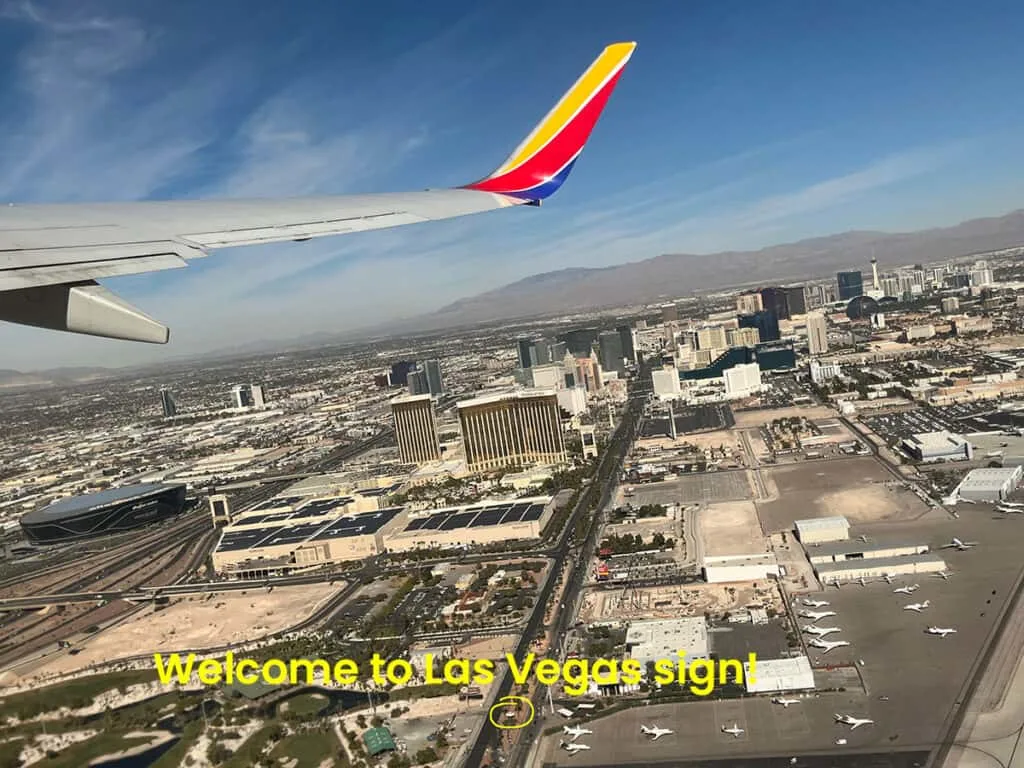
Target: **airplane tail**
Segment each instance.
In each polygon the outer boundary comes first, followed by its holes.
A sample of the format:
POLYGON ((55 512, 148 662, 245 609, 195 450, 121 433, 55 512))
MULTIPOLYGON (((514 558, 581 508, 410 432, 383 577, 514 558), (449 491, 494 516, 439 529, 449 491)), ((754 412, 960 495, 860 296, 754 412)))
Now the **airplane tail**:
POLYGON ((470 189, 501 194, 536 203, 554 194, 565 181, 616 85, 623 69, 636 47, 634 41, 609 45, 545 117, 499 168, 485 178, 465 186, 470 189))

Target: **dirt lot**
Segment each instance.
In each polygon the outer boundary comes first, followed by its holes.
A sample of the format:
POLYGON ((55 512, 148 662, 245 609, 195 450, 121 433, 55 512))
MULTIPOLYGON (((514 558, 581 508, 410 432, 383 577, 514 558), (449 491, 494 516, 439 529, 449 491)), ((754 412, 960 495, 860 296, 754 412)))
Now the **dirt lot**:
POLYGON ((769 551, 762 535, 756 508, 753 502, 713 503, 699 514, 700 536, 703 544, 702 551, 705 556, 746 555, 769 551))
POLYGON ((801 417, 814 420, 820 419, 827 420, 836 418, 836 413, 833 409, 823 406, 805 406, 776 409, 751 411, 735 413, 736 427, 741 429, 761 426, 777 419, 795 417, 801 417))
POLYGON ((161 611, 146 610, 126 621, 94 636, 80 645, 81 652, 73 656, 63 654, 30 672, 31 676, 67 674, 88 666, 127 657, 160 652, 165 653, 179 649, 200 649, 250 641, 285 629, 299 623, 343 587, 318 584, 289 587, 278 587, 270 594, 259 588, 244 593, 225 593, 175 601, 161 611))
POLYGON ((927 512, 928 508, 910 491, 895 482, 893 477, 873 458, 864 457, 801 464, 762 470, 762 475, 778 489, 778 499, 756 504, 763 528, 768 533, 791 529, 796 519, 844 515, 852 524, 913 519, 927 512))

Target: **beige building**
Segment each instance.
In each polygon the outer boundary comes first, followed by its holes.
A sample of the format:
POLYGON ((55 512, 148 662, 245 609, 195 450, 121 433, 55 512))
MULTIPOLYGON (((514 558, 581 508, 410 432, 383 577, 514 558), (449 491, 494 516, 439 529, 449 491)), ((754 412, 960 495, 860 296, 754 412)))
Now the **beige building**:
POLYGON ((533 463, 554 464, 566 461, 560 412, 556 393, 548 390, 526 390, 459 401, 457 405, 467 465, 472 472, 533 463))
POLYGON ((337 508, 327 506, 332 500, 312 502, 296 512, 280 512, 263 515, 262 521, 251 515, 224 529, 211 557, 215 572, 246 577, 254 574, 285 573, 318 565, 359 560, 381 553, 384 549, 383 537, 404 520, 401 507, 354 514, 337 514, 337 508))
POLYGON ((810 355, 818 355, 828 353, 827 323, 824 314, 817 312, 812 312, 807 314, 806 323, 809 351, 810 355))
POLYGON ((697 330, 696 335, 696 342, 698 350, 714 350, 725 349, 727 346, 727 341, 725 329, 720 326, 708 326, 697 330))
POLYGON ((757 328, 752 328, 746 327, 744 328, 731 329, 726 332, 727 342, 730 347, 750 347, 755 346, 760 343, 760 336, 757 328))
POLYGON ((383 543, 389 553, 423 549, 481 545, 521 539, 539 539, 555 508, 553 496, 539 496, 505 501, 492 501, 457 507, 429 510, 410 514, 384 536, 383 543))
POLYGON ((738 314, 745 315, 750 315, 763 310, 763 302, 760 293, 748 293, 737 296, 736 306, 738 314))
POLYGON ((440 460, 441 455, 432 399, 429 394, 398 397, 391 401, 391 406, 400 458, 403 463, 420 464, 440 460))

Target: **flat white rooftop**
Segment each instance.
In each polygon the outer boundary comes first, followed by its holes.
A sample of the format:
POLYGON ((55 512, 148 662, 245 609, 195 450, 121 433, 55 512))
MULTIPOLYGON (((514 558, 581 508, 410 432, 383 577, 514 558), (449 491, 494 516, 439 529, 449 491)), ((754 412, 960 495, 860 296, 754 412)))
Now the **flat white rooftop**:
POLYGON ((630 656, 643 664, 661 659, 680 660, 679 652, 684 652, 687 659, 707 658, 709 651, 707 626, 703 617, 684 617, 684 618, 665 620, 646 620, 633 622, 627 630, 626 644, 630 651, 630 656))
POLYGON ((831 530, 837 528, 848 530, 850 526, 846 518, 842 516, 831 516, 829 517, 813 518, 800 520, 796 520, 794 524, 798 531, 809 531, 831 530))

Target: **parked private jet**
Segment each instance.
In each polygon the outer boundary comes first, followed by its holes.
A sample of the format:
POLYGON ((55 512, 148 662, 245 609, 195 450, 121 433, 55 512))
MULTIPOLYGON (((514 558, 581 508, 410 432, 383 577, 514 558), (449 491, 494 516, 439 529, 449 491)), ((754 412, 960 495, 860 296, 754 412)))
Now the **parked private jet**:
POLYGON ((919 613, 923 610, 929 607, 930 603, 929 599, 921 603, 915 603, 904 606, 904 610, 908 610, 915 611, 919 613))
POLYGON ((940 578, 944 580, 948 580, 952 573, 947 571, 938 571, 935 575, 940 578))
POLYGON ((862 586, 867 586, 868 582, 868 580, 864 577, 862 576, 857 579, 857 583, 862 586))
POLYGON ((801 611, 798 615, 803 618, 809 619, 813 621, 817 621, 823 618, 837 615, 836 611, 801 611))
POLYGON ((849 715, 835 714, 835 722, 850 725, 852 730, 864 725, 874 724, 873 720, 865 718, 856 718, 849 715))
POLYGON ((802 602, 804 606, 815 608, 831 605, 828 601, 820 600, 814 600, 804 599, 802 602))
POLYGON ((930 626, 926 631, 930 634, 942 636, 943 638, 949 634, 955 633, 958 631, 953 628, 942 628, 935 626, 930 626))
POLYGON ((772 703, 780 705, 787 709, 789 705, 800 703, 800 700, 796 699, 790 699, 779 697, 773 697, 771 700, 772 703))
POLYGON ((823 637, 829 634, 842 631, 841 628, 835 627, 822 628, 815 625, 808 625, 801 628, 806 633, 815 635, 818 637, 823 637))
POLYGON ((820 638, 816 638, 809 642, 808 645, 820 649, 823 654, 827 653, 836 648, 850 645, 849 641, 828 641, 820 638))
POLYGON ((882 577, 887 584, 891 584, 894 580, 894 576, 892 574, 886 573, 882 577))
POLYGON ((674 733, 673 729, 661 728, 657 726, 649 727, 641 724, 641 732, 645 735, 652 736, 651 741, 655 741, 662 736, 674 733))
POLYGON ((863 543, 868 543, 869 541, 868 537, 866 535, 862 534, 857 537, 857 541, 859 541, 863 543))
POLYGON ((939 548, 954 548, 960 551, 964 551, 970 548, 977 546, 977 542, 964 542, 959 539, 954 537, 950 543, 939 548))
POLYGON ((734 723, 731 727, 728 727, 723 725, 721 729, 723 733, 726 733, 732 735, 737 738, 744 733, 746 733, 744 729, 738 727, 738 725, 734 723))
POLYGON ((568 736, 571 736, 571 741, 574 742, 580 737, 584 735, 592 734, 594 731, 578 726, 567 726, 563 726, 563 733, 568 736))
POLYGON ((584 750, 591 750, 590 746, 573 742, 568 742, 562 741, 559 745, 571 754, 584 750))
POLYGON ((910 595, 917 591, 920 588, 918 584, 912 584, 914 585, 905 586, 898 588, 894 589, 892 593, 898 593, 910 595))

